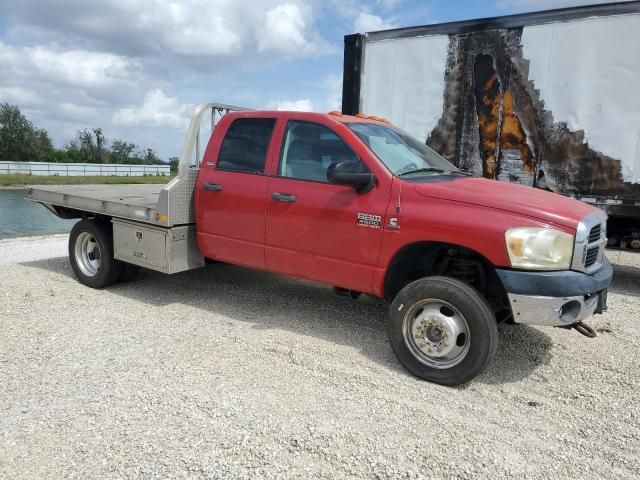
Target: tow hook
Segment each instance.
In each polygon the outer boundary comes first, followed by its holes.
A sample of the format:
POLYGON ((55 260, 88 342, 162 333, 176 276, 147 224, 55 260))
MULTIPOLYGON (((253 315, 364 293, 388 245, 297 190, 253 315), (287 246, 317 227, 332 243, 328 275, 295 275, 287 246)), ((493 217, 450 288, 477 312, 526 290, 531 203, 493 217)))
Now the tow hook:
POLYGON ((581 321, 574 324, 565 326, 561 326, 558 328, 570 329, 574 329, 583 335, 589 338, 595 338, 596 334, 595 330, 584 322, 581 321))

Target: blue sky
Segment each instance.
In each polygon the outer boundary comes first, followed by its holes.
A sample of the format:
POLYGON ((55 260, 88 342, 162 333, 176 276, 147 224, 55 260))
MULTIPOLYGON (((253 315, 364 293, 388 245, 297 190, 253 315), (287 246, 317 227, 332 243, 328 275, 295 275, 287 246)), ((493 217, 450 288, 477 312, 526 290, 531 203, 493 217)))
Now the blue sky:
POLYGON ((101 127, 109 140, 125 139, 156 150, 162 158, 178 155, 189 116, 197 103, 215 101, 257 108, 304 109, 326 111, 340 107, 343 38, 345 34, 493 16, 601 2, 564 0, 323 0, 104 0, 100 1, 76 0, 41 1, 33 0, 0 0, 0 101, 18 105, 35 125, 48 129, 56 145, 65 145, 78 129, 101 127))

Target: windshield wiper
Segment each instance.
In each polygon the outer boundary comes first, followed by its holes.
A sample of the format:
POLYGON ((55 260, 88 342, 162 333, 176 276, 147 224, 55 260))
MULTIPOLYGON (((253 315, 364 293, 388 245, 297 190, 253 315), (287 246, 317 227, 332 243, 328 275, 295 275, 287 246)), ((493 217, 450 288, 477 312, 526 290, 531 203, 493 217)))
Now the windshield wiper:
POLYGON ((448 173, 443 170, 438 168, 432 167, 426 167, 422 168, 405 171, 396 175, 399 177, 411 174, 427 172, 448 173))
POLYGON ((411 170, 397 174, 398 177, 400 177, 411 174, 427 172, 432 172, 439 173, 447 175, 452 175, 456 174, 466 176, 473 176, 472 174, 458 170, 450 170, 446 171, 442 169, 434 167, 426 167, 422 168, 411 170))
POLYGON ((473 176, 473 174, 459 170, 451 170, 444 173, 449 174, 457 174, 465 176, 473 176))

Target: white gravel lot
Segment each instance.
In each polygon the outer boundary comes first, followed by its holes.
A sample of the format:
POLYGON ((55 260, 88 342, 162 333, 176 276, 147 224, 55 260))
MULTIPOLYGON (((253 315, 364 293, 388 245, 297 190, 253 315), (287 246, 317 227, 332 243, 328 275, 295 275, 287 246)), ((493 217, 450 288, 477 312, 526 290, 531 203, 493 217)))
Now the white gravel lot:
POLYGON ((0 239, 0 266, 5 265, 40 260, 65 256, 67 255, 68 241, 68 234, 56 234, 54 235, 10 238, 4 239, 0 239))
POLYGON ((469 478, 640 478, 640 333, 640 255, 611 253, 617 271, 609 297, 610 311, 590 322, 600 333, 593 341, 568 330, 505 325, 500 329, 500 346, 494 364, 482 376, 463 388, 447 388, 420 381, 407 374, 393 356, 383 328, 385 309, 371 299, 352 300, 335 296, 328 287, 220 264, 174 276, 145 272, 137 281, 98 291, 81 286, 74 279, 66 258, 34 259, 43 251, 60 252, 57 238, 24 239, 32 254, 14 254, 18 240, 0 241, 0 263, 12 263, 0 266, 0 478, 469 478))

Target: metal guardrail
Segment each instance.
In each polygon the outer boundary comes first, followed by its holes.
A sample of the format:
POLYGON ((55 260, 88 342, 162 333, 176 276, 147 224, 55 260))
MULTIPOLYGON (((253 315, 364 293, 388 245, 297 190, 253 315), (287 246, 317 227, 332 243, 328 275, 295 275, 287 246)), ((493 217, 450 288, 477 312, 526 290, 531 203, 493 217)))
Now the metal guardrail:
MULTIPOLYGON (((187 132, 185 144, 179 159, 178 176, 165 187, 169 190, 176 188, 181 179, 189 179, 187 188, 192 190, 192 172, 199 169, 206 144, 217 123, 222 116, 231 111, 245 111, 250 109, 242 107, 220 103, 200 104, 196 109, 187 132), (202 119, 208 111, 210 116, 210 129, 201 137, 202 119)), ((121 176, 170 175, 170 165, 137 165, 115 164, 63 163, 29 162, 12 162, 0 161, 0 175, 9 173, 35 175, 86 176, 121 176)))
POLYGON ((0 161, 0 175, 5 174, 22 174, 38 176, 140 176, 148 175, 170 176, 170 165, 108 164, 74 163, 21 162, 16 162, 0 161))

